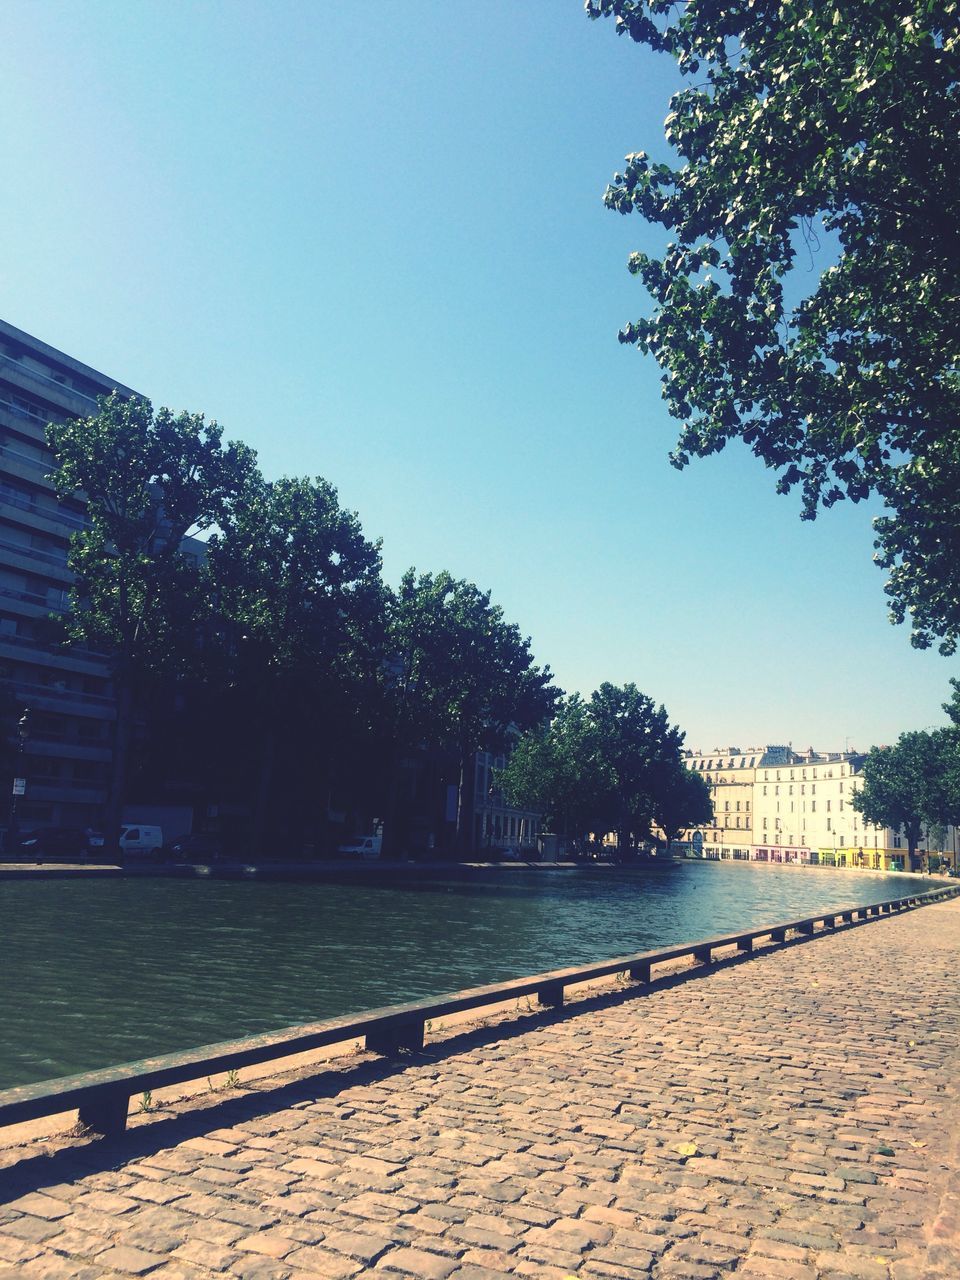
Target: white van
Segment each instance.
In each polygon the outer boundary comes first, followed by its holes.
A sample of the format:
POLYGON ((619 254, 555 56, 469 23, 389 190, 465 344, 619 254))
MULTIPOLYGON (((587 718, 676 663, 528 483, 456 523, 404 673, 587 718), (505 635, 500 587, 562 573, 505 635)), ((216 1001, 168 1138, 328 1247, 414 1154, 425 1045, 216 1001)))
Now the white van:
POLYGON ((378 858, 381 852, 382 837, 378 834, 357 837, 355 841, 347 844, 339 845, 338 854, 343 857, 358 857, 371 859, 378 858))
POLYGON ((154 825, 123 823, 121 827, 119 846, 122 855, 140 856, 159 853, 163 845, 163 835, 161 827, 154 825))

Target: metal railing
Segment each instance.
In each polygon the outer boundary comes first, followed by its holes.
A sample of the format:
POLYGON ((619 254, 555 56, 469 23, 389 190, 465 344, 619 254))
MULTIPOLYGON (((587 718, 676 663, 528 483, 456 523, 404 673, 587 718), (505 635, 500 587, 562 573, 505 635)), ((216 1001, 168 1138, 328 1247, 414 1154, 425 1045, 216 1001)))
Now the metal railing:
POLYGON ((43 381, 61 393, 81 399, 89 403, 94 412, 97 408, 97 401, 87 393, 81 391, 71 384, 61 381, 56 378, 24 365, 15 358, 0 354, 0 359, 6 362, 25 376, 43 381))
POLYGON ((15 679, 12 682, 18 695, 22 695, 25 692, 38 696, 54 699, 103 705, 112 705, 115 699, 109 694, 97 694, 79 691, 72 689, 67 686, 53 685, 47 685, 15 679))
POLYGON ((566 988, 622 973, 649 985, 654 967, 689 956, 709 967, 716 951, 735 947, 738 952, 751 953, 757 941, 783 944, 792 932, 802 940, 905 910, 945 900, 960 894, 960 886, 949 886, 880 903, 829 910, 802 919, 611 959, 590 965, 554 970, 525 978, 471 989, 426 1001, 378 1009, 320 1023, 304 1024, 239 1040, 218 1043, 96 1071, 46 1081, 0 1092, 0 1127, 78 1109, 81 1124, 106 1136, 124 1131, 131 1096, 310 1051, 322 1047, 364 1039, 366 1050, 384 1054, 423 1048, 426 1025, 435 1019, 534 996, 542 1006, 562 1007, 566 988))
POLYGON ((63 571, 67 571, 66 548, 61 552, 46 551, 29 545, 6 540, 0 540, 0 548, 29 559, 36 559, 55 566, 63 571))
POLYGON ((46 507, 39 504, 27 496, 0 483, 0 501, 48 520, 55 524, 64 524, 77 529, 86 529, 91 524, 89 520, 60 506, 46 507))

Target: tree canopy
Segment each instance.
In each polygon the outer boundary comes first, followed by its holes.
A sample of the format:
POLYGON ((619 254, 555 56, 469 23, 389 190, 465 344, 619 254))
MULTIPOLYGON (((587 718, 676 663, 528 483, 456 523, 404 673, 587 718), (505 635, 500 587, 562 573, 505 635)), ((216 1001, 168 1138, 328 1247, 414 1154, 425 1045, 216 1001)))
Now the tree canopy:
POLYGON ((506 622, 501 607, 491 602, 491 593, 446 572, 418 574, 413 568, 405 573, 388 606, 388 649, 392 684, 406 735, 439 746, 465 747, 469 750, 500 746, 509 727, 526 729, 548 718, 559 695, 549 668, 535 665, 529 642, 514 624, 506 622))
POLYGON ((652 316, 625 325, 619 339, 652 353, 663 368, 663 391, 670 413, 684 424, 672 460, 678 468, 739 438, 777 475, 779 492, 801 487, 804 519, 840 500, 879 495, 888 511, 875 521, 877 561, 887 571, 891 620, 912 619, 912 644, 954 653, 960 633, 960 22, 956 0, 786 0, 736 0, 722 5, 702 0, 586 0, 589 17, 614 16, 619 34, 673 57, 692 85, 672 97, 665 136, 680 155, 680 165, 655 164, 643 150, 629 155, 604 196, 607 206, 624 214, 636 211, 674 237, 661 258, 633 253, 628 268, 642 279, 654 302, 652 316), (805 295, 794 266, 820 234, 835 259, 805 295))
POLYGON ((511 730, 527 730, 548 720, 559 696, 549 667, 536 666, 529 642, 515 624, 506 622, 501 607, 491 602, 491 593, 446 572, 420 574, 410 568, 388 603, 387 673, 397 747, 419 743, 453 752, 460 764, 458 839, 463 844, 468 838, 464 820, 473 773, 468 767, 469 757, 479 749, 499 749, 511 730))
POLYGON ((255 455, 244 444, 223 444, 221 427, 201 415, 153 409, 147 399, 126 399, 115 393, 102 399, 97 415, 48 424, 47 437, 58 464, 53 478, 60 497, 83 493, 89 526, 72 538, 68 563, 75 576, 69 628, 72 638, 109 653, 117 666, 136 672, 165 670, 195 655, 199 611, 207 600, 203 558, 186 552, 185 538, 229 521, 235 503, 255 468, 255 455))
POLYGON ((620 852, 625 852, 649 837, 652 824, 668 821, 671 834, 702 820, 703 805, 697 784, 686 785, 680 751, 684 734, 669 722, 666 710, 630 683, 618 687, 607 681, 586 700, 575 694, 564 701, 549 726, 521 737, 499 779, 512 804, 541 808, 562 834, 580 839, 591 832, 597 836, 616 830, 620 852))
POLYGON ((111 838, 119 831, 137 686, 194 665, 210 595, 204 556, 187 552, 186 537, 230 522, 237 499, 255 468, 254 453, 241 443, 223 444, 221 427, 199 415, 154 408, 142 398, 125 399, 116 392, 101 399, 96 415, 48 424, 47 437, 58 464, 53 478, 59 496, 85 495, 88 526, 72 536, 68 562, 74 576, 67 628, 70 639, 105 653, 111 665, 117 704, 106 825, 111 838))
POLYGON ((960 822, 960 740, 954 729, 927 731, 913 731, 902 734, 894 746, 873 748, 865 759, 862 770, 863 784, 853 797, 852 805, 869 823, 903 832, 912 858, 925 828, 945 827, 960 822))
POLYGON ((383 649, 384 603, 379 546, 365 539, 357 515, 340 507, 336 489, 324 479, 289 478, 267 481, 257 471, 251 474, 231 520, 209 538, 209 573, 216 593, 218 631, 222 656, 221 675, 245 711, 244 758, 259 761, 250 842, 259 849, 271 807, 287 819, 319 790, 326 797, 333 757, 343 758, 372 721, 383 649))
POLYGON ((611 771, 601 754, 599 739, 588 702, 574 693, 560 704, 551 723, 525 733, 514 746, 498 780, 511 804, 542 813, 550 831, 581 841, 590 832, 606 831, 610 815, 607 800, 613 786, 611 771))
POLYGON ((664 835, 665 842, 668 847, 684 830, 713 822, 714 810, 710 787, 703 775, 688 768, 680 761, 670 761, 658 779, 654 797, 653 815, 656 823, 664 835))

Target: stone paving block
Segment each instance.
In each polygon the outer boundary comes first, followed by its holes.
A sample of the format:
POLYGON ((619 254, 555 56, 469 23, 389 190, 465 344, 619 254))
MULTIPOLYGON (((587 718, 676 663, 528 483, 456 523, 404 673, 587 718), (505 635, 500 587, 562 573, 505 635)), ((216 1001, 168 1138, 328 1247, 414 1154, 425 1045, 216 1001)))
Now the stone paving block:
MULTIPOLYGON (((232 1252, 237 1253, 251 1252, 277 1259, 281 1259, 298 1248, 298 1242, 281 1230, 260 1231, 237 1239, 233 1246, 232 1252)), ((318 1242, 324 1234, 318 1230, 318 1242)))
POLYGON ((30 1243, 40 1244, 63 1231, 64 1227, 58 1222, 30 1216, 23 1216, 7 1222, 3 1225, 3 1233, 7 1236, 15 1237, 30 1243))
POLYGON ((155 1270, 166 1260, 163 1255, 149 1252, 122 1244, 112 1246, 98 1256, 98 1265, 103 1268, 137 1276, 146 1275, 155 1270))
POLYGON ((0 1264, 4 1265, 25 1262, 38 1255, 41 1251, 39 1242, 33 1242, 8 1235, 0 1231, 0 1264))
POLYGON ((25 1215, 31 1215, 51 1221, 55 1221, 67 1216, 71 1211, 71 1205, 62 1200, 43 1193, 30 1193, 8 1203, 7 1208, 25 1215))
POLYGON ((195 1238, 185 1242, 174 1251, 173 1258, 180 1264, 189 1264, 215 1272, 224 1272, 238 1257, 238 1251, 222 1245, 195 1238))
POLYGON ((453 1280, 502 1280, 506 1277, 514 1274, 512 1268, 508 1270, 501 1270, 471 1263, 466 1263, 451 1273, 453 1280))
POLYGON ((736 1274, 755 1280, 818 1280, 819 1273, 816 1267, 795 1261, 783 1259, 748 1256, 736 1274))
POLYGON ((392 1240, 388 1237, 377 1236, 347 1231, 333 1231, 324 1238, 324 1248, 363 1264, 368 1267, 378 1260, 392 1245, 392 1240))
POLYGON ((238 1255, 229 1265, 227 1274, 238 1277, 242 1280, 291 1280, 292 1270, 290 1266, 261 1255, 247 1253, 238 1255))
POLYGON ((455 1259, 411 1248, 401 1248, 392 1251, 379 1261, 377 1271, 396 1272, 417 1277, 421 1280, 444 1280, 458 1269, 459 1262, 455 1259))
POLYGON ((31 1260, 17 1271, 17 1280, 101 1280, 106 1274, 99 1266, 78 1261, 68 1261, 63 1258, 44 1257, 31 1260))

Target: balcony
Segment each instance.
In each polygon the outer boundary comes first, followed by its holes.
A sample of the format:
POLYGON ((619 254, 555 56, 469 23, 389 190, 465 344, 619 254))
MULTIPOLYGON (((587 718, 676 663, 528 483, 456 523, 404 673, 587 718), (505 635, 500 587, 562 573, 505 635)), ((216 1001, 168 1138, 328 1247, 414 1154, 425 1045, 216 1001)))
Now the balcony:
POLYGON ((7 372, 17 381, 33 382, 40 385, 46 395, 53 391, 56 396, 79 402, 83 413, 89 414, 96 413, 99 408, 96 399, 53 376, 42 373, 38 370, 25 366, 21 361, 6 355, 0 355, 0 371, 7 372))
POLYGON ((4 539, 0 539, 0 549, 27 558, 42 561, 59 569, 66 572, 66 548, 61 552, 55 552, 42 550, 23 543, 19 543, 4 539))
MULTIPOLYGON (((55 525, 66 525, 72 530, 80 530, 88 528, 90 523, 85 517, 64 507, 40 505, 34 498, 15 489, 9 485, 0 482, 0 502, 29 512, 55 525)), ((5 451, 0 447, 0 452, 5 451)))
POLYGON ((107 679, 109 672, 107 655, 77 646, 70 646, 62 649, 43 644, 31 637, 0 632, 0 656, 16 660, 26 659, 41 666, 107 679))
POLYGON ((16 700, 39 711, 47 711, 63 715, 84 715, 102 719, 113 719, 115 714, 115 700, 109 695, 92 694, 19 679, 14 677, 9 682, 16 700))

